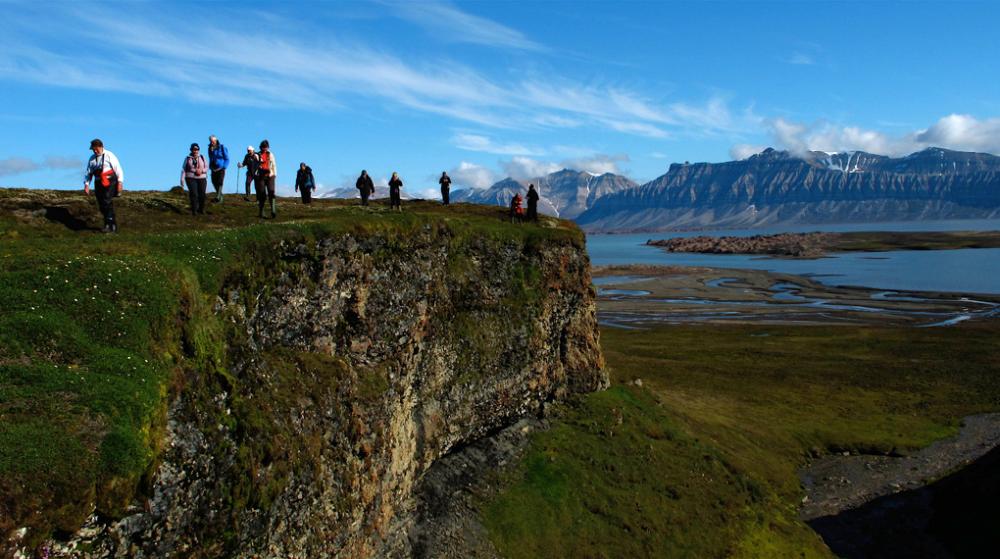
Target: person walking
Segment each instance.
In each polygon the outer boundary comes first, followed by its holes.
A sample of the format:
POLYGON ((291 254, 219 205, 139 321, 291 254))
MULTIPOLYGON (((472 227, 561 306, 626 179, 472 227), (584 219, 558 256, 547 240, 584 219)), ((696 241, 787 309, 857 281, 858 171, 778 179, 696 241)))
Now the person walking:
POLYGON ((401 192, 400 190, 403 185, 403 181, 398 176, 397 172, 393 172, 388 184, 390 191, 390 208, 396 207, 397 211, 401 211, 401 192))
POLYGON ((362 170, 360 175, 356 182, 356 187, 359 191, 361 196, 361 206, 368 206, 369 197, 374 193, 375 188, 371 177, 367 174, 366 170, 362 170))
POLYGON ((537 207, 539 198, 539 195, 533 184, 529 184, 529 189, 527 195, 527 219, 530 221, 538 221, 537 207))
POLYGON ((212 183, 216 193, 215 202, 222 203, 224 195, 224 181, 226 172, 229 162, 228 150, 218 139, 214 134, 209 137, 209 144, 208 149, 212 183))
POLYGON ((522 196, 516 192, 510 203, 510 219, 512 224, 516 221, 520 224, 523 220, 522 196))
POLYGON ((111 152, 105 149, 101 139, 93 139, 90 143, 90 149, 93 153, 88 161, 84 182, 84 191, 86 195, 90 195, 90 180, 94 179, 94 192, 104 223, 103 232, 117 232, 118 228, 113 203, 113 198, 121 194, 124 182, 122 169, 117 157, 111 152))
POLYGON ((450 197, 450 191, 451 179, 446 172, 442 172, 442 176, 439 180, 441 190, 442 200, 443 205, 449 205, 450 197))
POLYGON ((259 162, 257 170, 256 190, 259 213, 259 218, 264 218, 264 208, 266 203, 270 201, 270 216, 272 219, 276 217, 276 209, 275 188, 277 172, 276 160, 269 147, 269 142, 265 138, 260 145, 259 162))
POLYGON ((208 163, 200 152, 200 146, 196 143, 192 143, 190 147, 190 153, 184 160, 182 165, 181 184, 187 187, 192 215, 203 215, 205 211, 207 184, 208 163))
POLYGON ((303 204, 311 204, 311 194, 315 189, 315 180, 311 168, 302 162, 296 176, 295 190, 300 193, 303 204))
POLYGON ((259 163, 259 159, 252 146, 248 146, 246 155, 244 157, 242 162, 238 163, 238 168, 246 167, 245 190, 244 200, 249 202, 251 184, 254 182, 257 172, 257 168, 259 163))

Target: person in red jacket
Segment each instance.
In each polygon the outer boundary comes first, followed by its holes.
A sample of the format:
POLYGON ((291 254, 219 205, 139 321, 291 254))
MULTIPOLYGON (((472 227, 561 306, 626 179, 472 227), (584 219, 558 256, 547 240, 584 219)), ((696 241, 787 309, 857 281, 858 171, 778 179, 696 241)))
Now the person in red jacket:
POLYGON ((524 216, 522 204, 522 198, 520 193, 516 193, 512 199, 510 205, 510 215, 511 223, 515 223, 515 219, 520 224, 523 220, 523 216, 524 216))

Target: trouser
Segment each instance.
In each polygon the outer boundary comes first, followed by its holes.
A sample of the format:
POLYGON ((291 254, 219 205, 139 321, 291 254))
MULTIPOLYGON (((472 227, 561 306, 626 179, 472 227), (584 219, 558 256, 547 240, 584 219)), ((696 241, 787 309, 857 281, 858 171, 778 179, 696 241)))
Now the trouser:
POLYGON ((450 188, 448 187, 442 187, 441 189, 442 201, 444 205, 448 205, 450 200, 450 188))
POLYGON ((300 193, 303 204, 311 204, 311 189, 307 187, 302 187, 304 188, 300 188, 300 193))
POLYGON ((390 188, 390 207, 401 207, 401 201, 400 190, 397 188, 390 188))
POLYGON ((370 195, 370 190, 366 188, 360 190, 361 198, 361 206, 368 206, 368 202, 370 195))
POLYGON ((270 201, 270 209, 272 216, 276 214, 275 183, 277 177, 271 176, 259 176, 256 180, 256 193, 259 211, 259 215, 263 216, 264 209, 267 202, 270 201))
POLYGON ((101 212, 105 226, 116 226, 115 213, 113 205, 113 199, 116 192, 117 186, 111 186, 107 187, 97 184, 94 190, 100 212, 101 212))
POLYGON ((217 202, 222 202, 224 195, 224 182, 226 169, 216 169, 211 171, 211 178, 213 186, 216 192, 216 196, 215 198, 217 202))
POLYGON ((199 214, 204 214, 207 195, 207 178, 200 178, 184 177, 188 191, 191 211, 192 215, 199 214))
POLYGON ((533 203, 529 202, 527 209, 527 219, 530 221, 537 221, 538 218, 537 213, 537 203, 533 203))
POLYGON ((249 198, 251 191, 251 186, 254 181, 254 176, 250 169, 248 168, 245 181, 245 196, 249 198))

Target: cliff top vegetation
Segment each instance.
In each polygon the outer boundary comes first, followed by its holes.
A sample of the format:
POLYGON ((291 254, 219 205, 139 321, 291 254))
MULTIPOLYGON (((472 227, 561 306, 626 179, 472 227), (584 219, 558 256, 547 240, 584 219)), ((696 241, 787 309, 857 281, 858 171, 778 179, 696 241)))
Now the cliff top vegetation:
POLYGON ((539 243, 583 245, 583 235, 573 223, 544 217, 539 224, 510 225, 504 208, 462 204, 447 206, 425 201, 407 202, 399 214, 376 202, 366 209, 346 200, 315 200, 311 206, 282 199, 276 220, 258 220, 255 205, 232 195, 225 204, 211 204, 208 216, 191 217, 184 192, 127 192, 115 201, 121 233, 100 234, 101 218, 93 199, 78 192, 0 189, 0 365, 0 535, 24 526, 30 527, 29 544, 55 531, 74 531, 92 510, 111 516, 123 514, 137 488, 148 483, 159 449, 170 395, 179 391, 183 370, 222 368, 218 334, 198 318, 210 315, 210 303, 231 274, 245 275, 279 263, 278 245, 314 244, 318 239, 346 234, 404 239, 419 234, 444 238, 457 248, 473 243, 513 243, 527 250, 539 243))

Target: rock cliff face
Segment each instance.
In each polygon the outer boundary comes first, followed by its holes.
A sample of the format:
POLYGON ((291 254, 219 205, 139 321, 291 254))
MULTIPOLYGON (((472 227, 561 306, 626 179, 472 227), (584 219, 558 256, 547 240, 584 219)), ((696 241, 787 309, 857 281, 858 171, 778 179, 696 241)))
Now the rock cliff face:
POLYGON ((588 259, 581 242, 524 239, 516 241, 475 234, 462 238, 444 226, 426 225, 418 235, 346 235, 278 245, 264 267, 231 274, 202 324, 187 330, 186 350, 210 365, 186 373, 174 389, 161 461, 147 485, 148 499, 137 501, 121 520, 92 517, 84 528, 54 548, 55 555, 94 557, 362 557, 408 554, 405 541, 390 532, 412 510, 414 485, 434 462, 453 450, 540 411, 546 402, 606 387, 588 259))
POLYGON ((641 186, 602 197, 576 220, 588 231, 626 231, 713 227, 748 227, 786 223, 806 223, 940 219, 989 218, 1000 216, 1000 158, 989 154, 955 152, 935 147, 901 158, 892 158, 860 152, 831 154, 814 152, 802 157, 770 149, 744 160, 720 163, 673 164, 665 175, 641 186))

